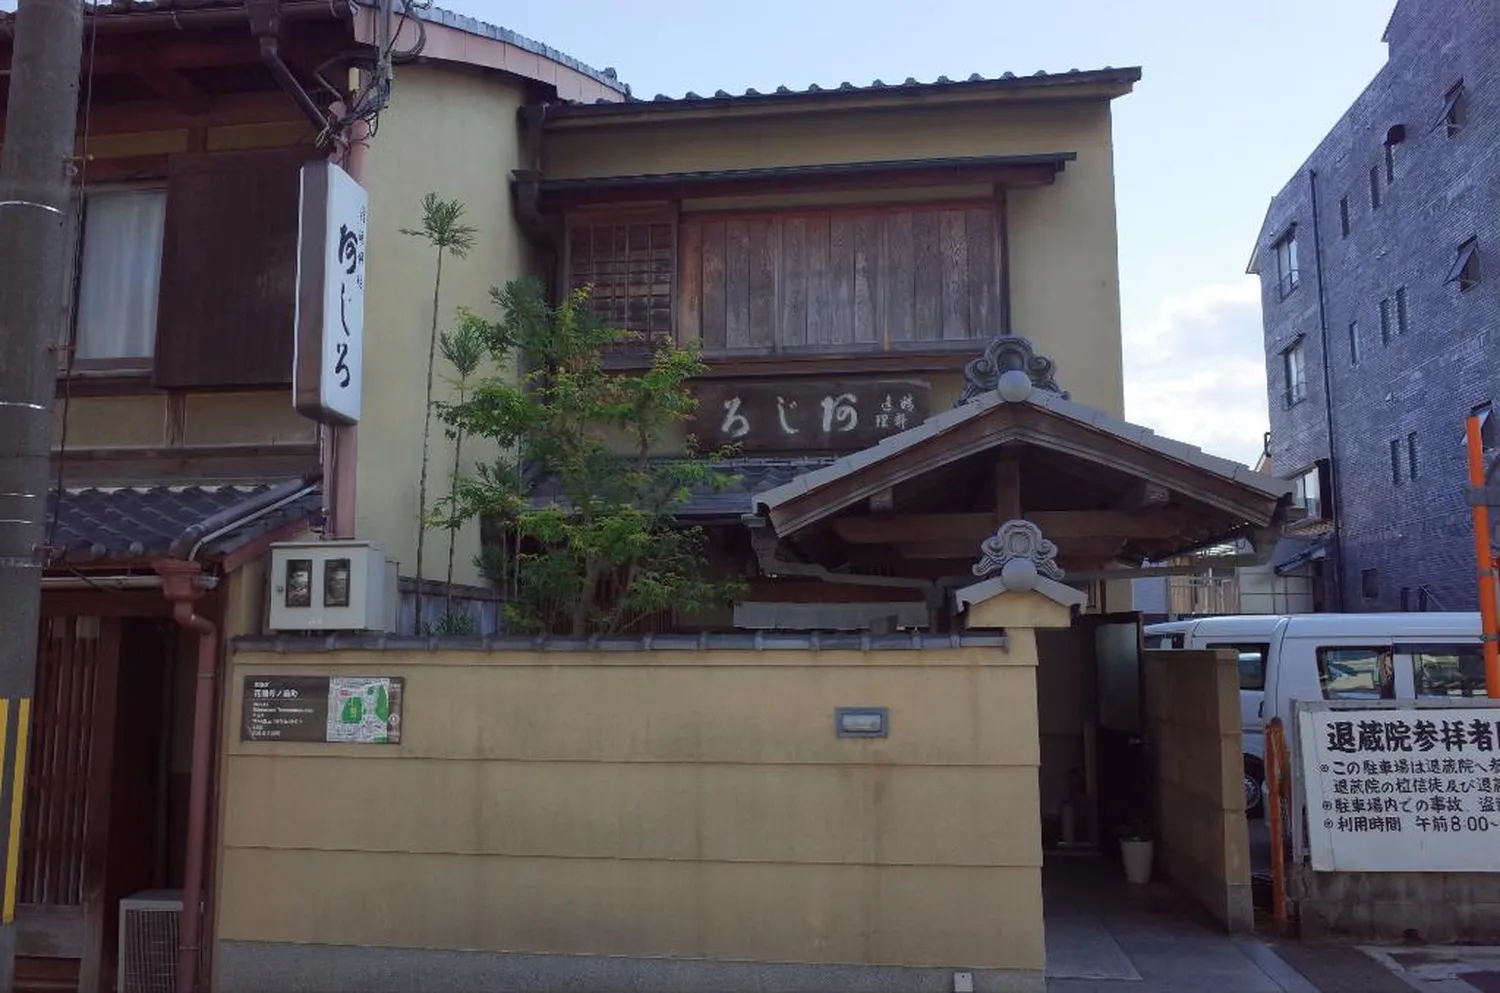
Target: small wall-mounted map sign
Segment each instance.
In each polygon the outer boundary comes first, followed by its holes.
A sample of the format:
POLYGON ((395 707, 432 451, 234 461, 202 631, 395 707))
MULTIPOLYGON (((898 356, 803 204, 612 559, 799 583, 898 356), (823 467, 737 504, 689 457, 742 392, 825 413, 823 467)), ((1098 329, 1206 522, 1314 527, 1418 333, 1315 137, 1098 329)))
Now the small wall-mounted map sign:
POLYGON ((738 445, 743 451, 851 451, 867 447, 885 438, 921 424, 930 413, 930 387, 927 382, 910 380, 824 381, 730 381, 708 381, 694 386, 699 405, 689 428, 705 446, 738 445))
POLYGON ((242 710, 241 740, 327 743, 400 744, 404 679, 402 677, 286 676, 249 675, 245 677, 242 710))

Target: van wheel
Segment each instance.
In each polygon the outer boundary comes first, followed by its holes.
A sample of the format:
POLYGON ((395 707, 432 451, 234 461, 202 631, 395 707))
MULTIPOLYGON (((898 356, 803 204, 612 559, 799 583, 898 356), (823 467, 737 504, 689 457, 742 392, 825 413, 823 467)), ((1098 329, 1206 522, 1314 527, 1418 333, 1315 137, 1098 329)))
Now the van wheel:
POLYGON ((1245 755, 1243 776, 1244 782, 1244 799, 1246 816, 1252 819, 1261 818, 1264 813, 1264 805, 1262 785, 1264 781, 1263 765, 1259 759, 1245 755))

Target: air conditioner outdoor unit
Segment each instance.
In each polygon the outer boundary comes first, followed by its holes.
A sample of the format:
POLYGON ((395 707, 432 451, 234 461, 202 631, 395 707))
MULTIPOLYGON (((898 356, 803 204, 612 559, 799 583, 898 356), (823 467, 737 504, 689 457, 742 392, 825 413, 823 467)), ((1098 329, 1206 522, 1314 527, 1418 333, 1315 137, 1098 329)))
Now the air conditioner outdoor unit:
POLYGON ((345 631, 386 632, 394 630, 398 595, 395 564, 387 560, 381 545, 370 541, 330 540, 324 541, 278 543, 271 546, 268 628, 273 631, 345 631))
POLYGON ((183 905, 180 890, 151 890, 137 893, 120 901, 117 993, 174 993, 176 963, 179 947, 179 922, 183 905))

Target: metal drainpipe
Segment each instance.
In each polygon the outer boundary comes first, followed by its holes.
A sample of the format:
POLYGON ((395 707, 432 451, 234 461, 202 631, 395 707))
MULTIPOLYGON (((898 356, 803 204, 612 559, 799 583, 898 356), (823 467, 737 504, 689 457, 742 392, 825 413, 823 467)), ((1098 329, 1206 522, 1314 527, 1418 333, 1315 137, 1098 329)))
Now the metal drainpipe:
POLYGON ((297 80, 279 53, 279 31, 282 13, 280 0, 246 0, 245 9, 249 16, 251 30, 259 44, 262 62, 282 89, 291 97, 305 115, 319 130, 320 134, 327 129, 329 122, 328 116, 312 99, 297 80))
POLYGON ((1329 484, 1332 491, 1334 511, 1332 541, 1336 566, 1333 577, 1335 602, 1339 613, 1346 610, 1344 571, 1341 534, 1342 501, 1338 486, 1339 474, 1333 407, 1327 319, 1319 221, 1316 170, 1308 170, 1308 178, 1310 195, 1315 272, 1317 287, 1318 316, 1325 412, 1329 444, 1329 484))
POLYGON ((162 578, 164 596, 172 603, 174 619, 183 629, 197 633, 199 640, 196 672, 186 856, 175 993, 194 993, 197 984, 203 916, 203 885, 209 772, 213 730, 218 653, 216 624, 197 614, 193 606, 205 593, 199 584, 202 564, 169 558, 152 564, 162 578))

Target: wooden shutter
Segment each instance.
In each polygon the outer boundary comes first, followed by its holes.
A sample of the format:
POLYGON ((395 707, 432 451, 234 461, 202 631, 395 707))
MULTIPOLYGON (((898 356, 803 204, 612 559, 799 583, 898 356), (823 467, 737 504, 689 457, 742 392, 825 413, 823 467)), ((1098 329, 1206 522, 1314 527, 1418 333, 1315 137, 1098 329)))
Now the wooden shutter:
POLYGON ((687 219, 682 225, 681 336, 701 338, 705 352, 760 354, 783 352, 855 353, 876 350, 930 350, 988 340, 1003 331, 1003 279, 1002 226, 997 203, 978 202, 958 204, 904 204, 687 219))
POLYGON ((593 312, 617 329, 637 332, 644 340, 673 334, 673 305, 676 265, 676 221, 669 212, 598 216, 574 215, 568 220, 567 279, 569 288, 591 287, 590 301, 593 312))
POLYGON ((290 384, 293 358, 300 166, 311 153, 302 149, 173 157, 170 169, 157 326, 155 383, 163 388, 201 388, 275 386, 290 384))

